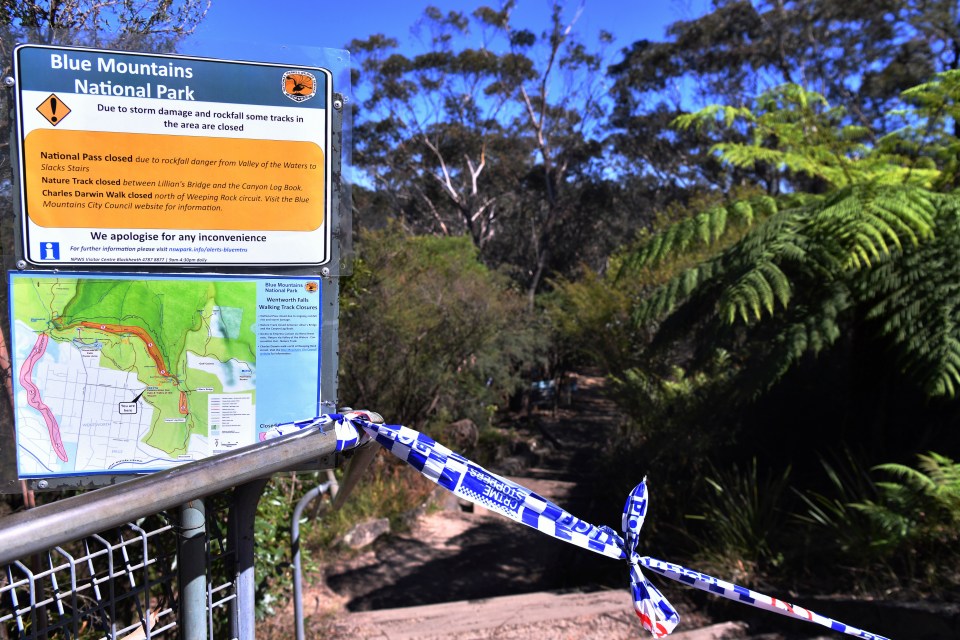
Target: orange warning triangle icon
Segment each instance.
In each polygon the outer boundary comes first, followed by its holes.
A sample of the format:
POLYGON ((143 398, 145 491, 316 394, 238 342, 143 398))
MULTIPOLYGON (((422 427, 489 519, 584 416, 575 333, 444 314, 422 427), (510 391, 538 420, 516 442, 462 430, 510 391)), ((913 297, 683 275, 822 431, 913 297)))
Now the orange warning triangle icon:
POLYGON ((55 126, 61 122, 72 110, 67 105, 63 103, 61 99, 54 94, 52 94, 47 98, 38 106, 37 111, 47 119, 51 124, 55 126))

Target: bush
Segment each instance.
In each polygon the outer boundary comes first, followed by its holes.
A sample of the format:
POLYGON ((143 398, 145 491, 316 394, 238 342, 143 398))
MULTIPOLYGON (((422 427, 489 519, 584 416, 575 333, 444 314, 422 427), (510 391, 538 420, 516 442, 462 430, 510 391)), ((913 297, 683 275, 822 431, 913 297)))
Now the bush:
POLYGON ((470 240, 465 237, 411 237, 394 225, 384 230, 361 232, 354 275, 345 281, 341 299, 340 373, 340 399, 346 404, 378 411, 389 421, 423 429, 427 424, 469 418, 482 427, 488 424, 496 407, 501 405, 518 384, 522 364, 533 359, 542 342, 522 297, 512 290, 506 279, 482 265, 470 240))
POLYGON ((917 469, 896 463, 880 465, 874 469, 893 476, 895 480, 877 482, 879 493, 878 499, 855 503, 851 506, 866 516, 875 529, 874 544, 908 590, 937 593, 960 585, 960 464, 945 456, 931 452, 927 455, 919 455, 917 469))
POLYGON ((761 478, 755 458, 748 470, 743 472, 736 464, 726 471, 713 470, 712 477, 706 479, 708 489, 700 502, 700 512, 686 517, 699 522, 694 540, 697 547, 696 559, 698 568, 743 584, 754 585, 783 564, 784 554, 778 543, 782 538, 782 526, 787 515, 783 504, 790 473, 789 467, 776 477, 770 472, 761 478))

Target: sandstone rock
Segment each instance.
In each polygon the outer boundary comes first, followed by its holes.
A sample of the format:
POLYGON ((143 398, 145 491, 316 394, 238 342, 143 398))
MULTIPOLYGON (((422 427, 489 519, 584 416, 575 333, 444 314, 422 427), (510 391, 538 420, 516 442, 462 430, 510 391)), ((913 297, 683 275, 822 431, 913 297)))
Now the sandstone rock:
POLYGON ((344 544, 354 549, 360 549, 371 544, 380 536, 390 532, 390 524, 388 518, 380 518, 356 524, 344 537, 343 540, 344 544))
POLYGON ((479 430, 476 424, 472 420, 466 419, 462 419, 449 424, 445 427, 443 432, 445 445, 456 451, 470 451, 476 447, 479 439, 479 430))

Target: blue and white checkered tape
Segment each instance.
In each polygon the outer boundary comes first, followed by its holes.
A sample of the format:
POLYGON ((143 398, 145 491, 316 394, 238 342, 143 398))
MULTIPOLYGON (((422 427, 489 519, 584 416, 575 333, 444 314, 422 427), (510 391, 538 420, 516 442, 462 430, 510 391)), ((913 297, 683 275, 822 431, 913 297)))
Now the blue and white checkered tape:
POLYGON ((679 616, 667 599, 642 573, 641 566, 668 578, 719 596, 773 612, 818 624, 836 631, 868 640, 889 640, 884 637, 845 624, 800 607, 684 567, 636 553, 640 531, 647 511, 648 497, 645 479, 630 492, 624 507, 621 524, 623 536, 605 526, 598 527, 576 517, 527 488, 491 472, 419 432, 400 425, 377 424, 368 420, 362 411, 344 415, 330 414, 314 419, 278 425, 265 435, 267 439, 316 425, 325 431, 333 427, 337 437, 337 450, 347 450, 371 439, 414 468, 427 478, 458 496, 548 535, 611 558, 627 560, 634 607, 643 627, 657 637, 663 637, 672 632, 679 622, 679 616))

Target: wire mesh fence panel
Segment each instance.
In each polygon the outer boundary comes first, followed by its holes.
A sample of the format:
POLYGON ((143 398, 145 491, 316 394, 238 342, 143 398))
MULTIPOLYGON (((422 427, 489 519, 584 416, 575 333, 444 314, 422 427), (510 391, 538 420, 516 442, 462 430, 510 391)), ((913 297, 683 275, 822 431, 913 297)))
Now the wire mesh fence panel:
MULTIPOLYGON (((100 640, 130 640, 178 637, 177 620, 178 528, 176 518, 164 511, 147 518, 55 547, 3 567, 0 576, 0 640, 100 640)), ((210 501, 224 509, 208 509, 205 542, 205 572, 207 576, 207 612, 208 638, 229 638, 229 603, 236 599, 236 586, 233 579, 235 558, 226 530, 226 501, 210 501)))
POLYGON ((260 496, 270 475, 307 465, 312 469, 333 469, 339 460, 337 435, 334 430, 309 429, 116 484, 0 518, 0 639, 136 640, 142 638, 205 638, 254 640, 256 623, 255 527, 260 496), (201 511, 206 516, 193 519, 201 511))

